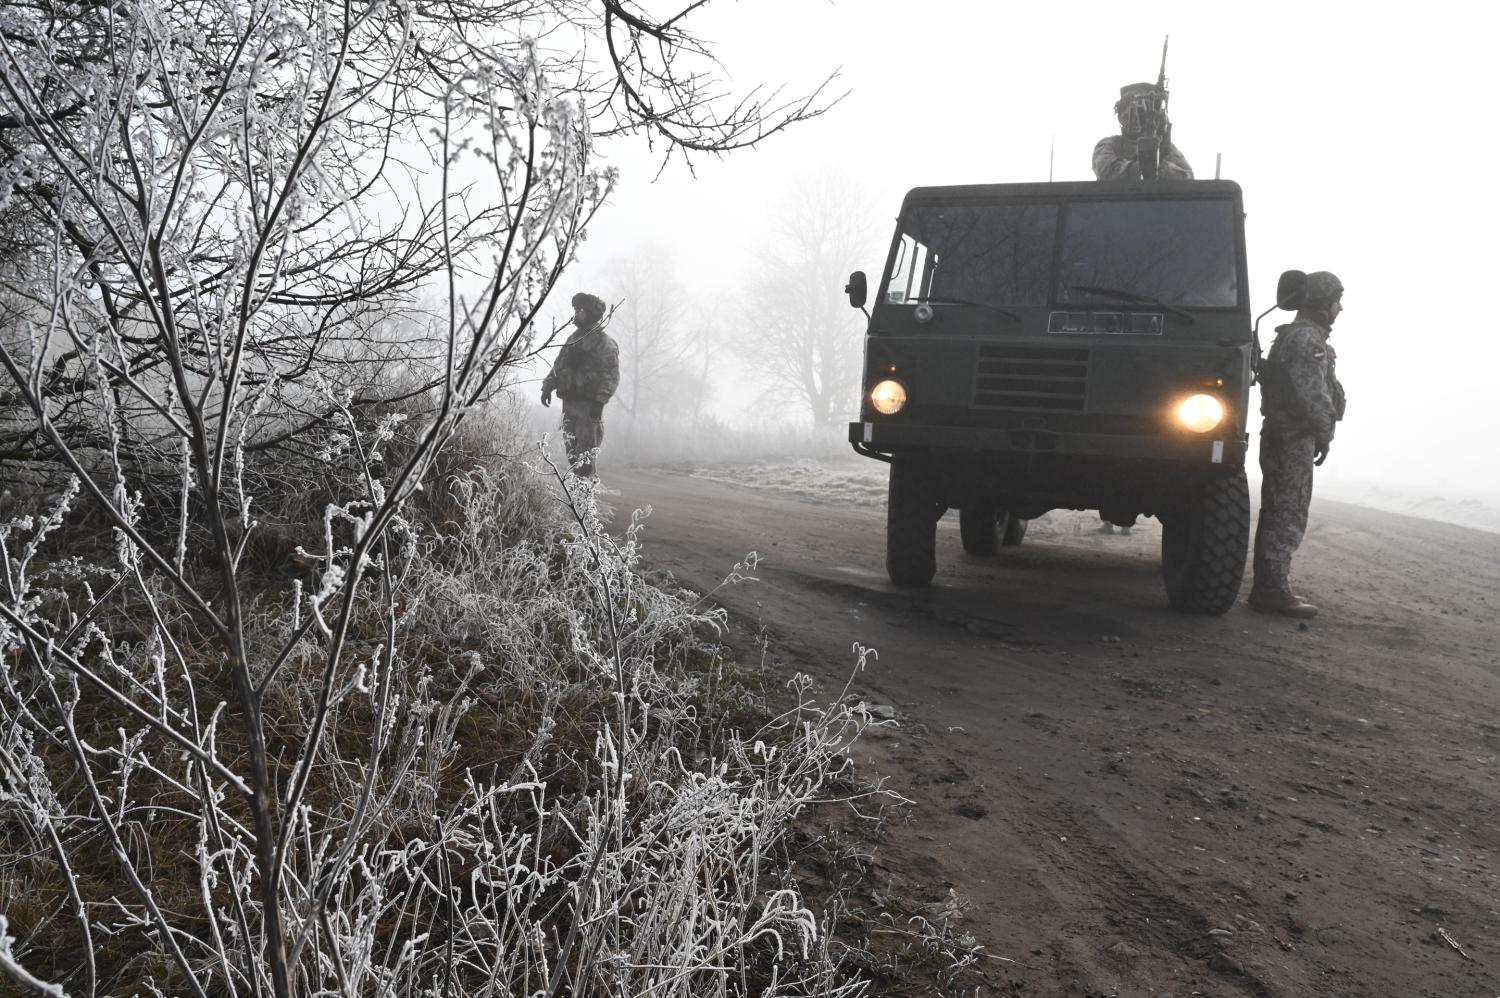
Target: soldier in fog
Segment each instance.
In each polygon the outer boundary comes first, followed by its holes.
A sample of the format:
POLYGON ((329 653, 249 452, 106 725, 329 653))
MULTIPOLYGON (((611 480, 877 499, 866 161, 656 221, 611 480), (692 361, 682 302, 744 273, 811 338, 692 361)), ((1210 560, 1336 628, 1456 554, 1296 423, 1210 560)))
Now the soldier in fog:
POLYGON ((1328 342, 1332 326, 1342 309, 1343 285, 1334 274, 1324 271, 1308 275, 1306 296, 1293 321, 1277 328, 1277 336, 1261 367, 1261 405, 1264 421, 1260 439, 1260 464, 1263 476, 1261 506, 1254 544, 1254 581, 1248 604, 1255 611, 1305 618, 1317 615, 1317 608, 1290 591, 1289 578, 1292 558, 1304 536, 1313 486, 1314 469, 1326 460, 1337 422, 1344 417, 1345 393, 1336 376, 1334 351, 1328 342))
POLYGON ((562 401, 562 422, 569 460, 576 474, 582 477, 594 477, 595 454, 604 439, 603 411, 619 384, 618 345, 605 331, 607 307, 601 298, 581 292, 572 297, 574 331, 564 343, 549 374, 543 379, 541 399, 543 406, 550 406, 554 391, 562 401))
POLYGON ((1151 165, 1155 167, 1155 176, 1164 179, 1193 179, 1193 171, 1185 157, 1171 142, 1171 127, 1160 104, 1162 88, 1149 82, 1122 86, 1120 100, 1113 106, 1121 129, 1120 134, 1101 139, 1096 145, 1093 154, 1093 169, 1097 180, 1137 179, 1150 178, 1151 165), (1151 164, 1143 174, 1143 161, 1151 164))

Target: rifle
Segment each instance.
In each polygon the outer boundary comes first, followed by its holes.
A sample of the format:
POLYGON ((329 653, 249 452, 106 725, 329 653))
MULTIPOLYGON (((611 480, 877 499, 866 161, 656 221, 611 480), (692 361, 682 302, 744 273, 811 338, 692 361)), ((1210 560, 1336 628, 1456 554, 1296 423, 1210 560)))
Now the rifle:
POLYGON ((1141 97, 1141 106, 1132 113, 1138 115, 1139 135, 1137 142, 1137 150, 1143 179, 1155 179, 1158 173, 1162 146, 1170 146, 1171 125, 1168 115, 1169 93, 1165 71, 1168 50, 1169 36, 1164 36, 1162 59, 1158 78, 1154 90, 1141 97))

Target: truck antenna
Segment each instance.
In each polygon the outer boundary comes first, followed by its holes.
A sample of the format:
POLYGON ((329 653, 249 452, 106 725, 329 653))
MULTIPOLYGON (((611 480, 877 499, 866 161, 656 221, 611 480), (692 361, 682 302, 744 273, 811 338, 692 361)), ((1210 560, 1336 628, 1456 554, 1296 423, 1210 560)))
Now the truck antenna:
POLYGON ((1049 171, 1048 182, 1053 182, 1053 170, 1055 159, 1055 133, 1052 134, 1050 143, 1049 152, 1049 171))

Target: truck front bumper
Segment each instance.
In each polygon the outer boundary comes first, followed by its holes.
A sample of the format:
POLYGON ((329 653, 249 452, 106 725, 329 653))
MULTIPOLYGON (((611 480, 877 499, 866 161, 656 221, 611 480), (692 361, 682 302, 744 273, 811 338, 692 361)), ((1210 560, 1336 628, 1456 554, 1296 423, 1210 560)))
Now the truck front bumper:
POLYGON ((860 453, 876 457, 898 453, 970 452, 981 458, 986 454, 1014 458, 1029 455, 1056 455, 1072 457, 1159 461, 1199 466, 1221 466, 1236 468, 1244 465, 1248 449, 1248 434, 1228 437, 1161 435, 1154 436, 1060 432, 1045 430, 874 423, 866 421, 849 424, 849 440, 860 453))

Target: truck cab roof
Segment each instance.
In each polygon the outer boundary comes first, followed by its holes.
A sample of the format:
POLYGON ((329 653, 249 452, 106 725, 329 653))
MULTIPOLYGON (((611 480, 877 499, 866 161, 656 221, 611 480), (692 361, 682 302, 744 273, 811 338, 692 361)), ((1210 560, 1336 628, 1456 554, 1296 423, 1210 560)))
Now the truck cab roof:
POLYGON ((1230 180, 1157 180, 1038 182, 915 187, 906 194, 905 201, 985 201, 1039 199, 1114 198, 1133 199, 1229 196, 1238 201, 1242 193, 1239 184, 1230 180))

